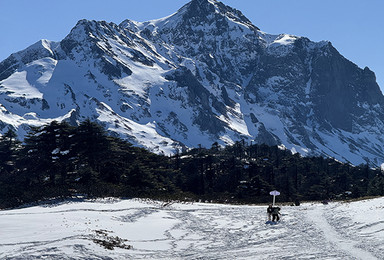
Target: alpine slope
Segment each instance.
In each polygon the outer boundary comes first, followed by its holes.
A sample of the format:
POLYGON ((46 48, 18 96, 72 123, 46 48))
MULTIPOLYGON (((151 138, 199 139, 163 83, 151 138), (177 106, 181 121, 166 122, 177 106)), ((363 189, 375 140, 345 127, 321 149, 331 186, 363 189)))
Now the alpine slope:
POLYGON ((229 205, 205 203, 181 203, 134 199, 128 200, 110 199, 88 200, 76 200, 43 204, 17 209, 0 211, 0 258, 9 260, 14 259, 253 259, 327 259, 331 260, 360 259, 384 259, 384 223, 382 215, 384 208, 384 197, 351 202, 332 202, 326 205, 319 203, 304 203, 299 206, 290 206, 280 205, 282 216, 280 221, 275 225, 266 224, 267 216, 266 211, 267 205, 229 205))

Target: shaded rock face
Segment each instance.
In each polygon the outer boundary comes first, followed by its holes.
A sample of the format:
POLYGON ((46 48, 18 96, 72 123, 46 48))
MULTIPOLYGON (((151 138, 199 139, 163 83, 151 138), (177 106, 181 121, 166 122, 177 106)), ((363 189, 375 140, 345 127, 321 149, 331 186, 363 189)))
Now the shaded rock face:
POLYGON ((319 121, 323 119, 330 122, 333 127, 342 129, 349 132, 353 131, 353 123, 363 114, 365 109, 359 105, 365 103, 373 106, 378 105, 383 106, 383 97, 379 88, 375 81, 375 76, 367 67, 363 70, 358 68, 353 64, 344 58, 333 48, 331 48, 329 57, 319 56, 313 66, 313 84, 314 88, 313 95, 319 97, 316 101, 316 106, 319 116, 319 121))
POLYGON ((306 38, 284 34, 272 35, 263 32, 249 21, 241 12, 214 0, 193 0, 167 18, 140 23, 127 20, 118 25, 101 21, 81 20, 61 42, 43 40, 11 56, 0 63, 0 127, 4 132, 10 127, 16 128, 22 137, 30 125, 41 125, 56 120, 65 120, 74 125, 87 118, 98 121, 110 131, 136 144, 158 152, 171 153, 179 149, 201 145, 208 147, 215 142, 223 145, 230 144, 242 139, 247 141, 282 146, 305 155, 320 155, 329 156, 356 164, 368 162, 377 165, 383 163, 384 98, 376 82, 374 73, 367 68, 362 69, 346 59, 328 42, 313 42, 306 38))

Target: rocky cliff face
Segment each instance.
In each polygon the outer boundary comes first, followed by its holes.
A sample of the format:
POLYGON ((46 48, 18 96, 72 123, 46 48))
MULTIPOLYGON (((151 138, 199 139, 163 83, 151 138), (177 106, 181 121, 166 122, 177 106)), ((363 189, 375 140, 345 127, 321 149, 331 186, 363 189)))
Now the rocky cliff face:
POLYGON ((8 126, 13 126, 22 136, 29 125, 39 125, 55 120, 66 120, 74 124, 86 118, 97 120, 113 133, 157 152, 171 153, 176 150, 199 145, 208 146, 215 142, 226 144, 241 140, 284 146, 305 155, 325 155, 356 164, 368 162, 379 164, 383 162, 384 98, 376 82, 374 73, 367 68, 362 69, 346 59, 328 42, 313 42, 306 38, 284 34, 272 35, 263 32, 249 21, 241 12, 214 0, 193 0, 171 16, 161 19, 142 23, 126 20, 119 25, 104 22, 81 20, 62 41, 57 43, 43 40, 20 52, 13 54, 0 64, 0 128, 6 131, 8 126))

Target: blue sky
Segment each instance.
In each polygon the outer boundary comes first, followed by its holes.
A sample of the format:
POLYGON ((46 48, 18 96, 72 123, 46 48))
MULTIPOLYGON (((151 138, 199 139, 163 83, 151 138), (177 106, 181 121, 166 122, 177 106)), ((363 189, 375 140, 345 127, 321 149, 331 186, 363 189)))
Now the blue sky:
MULTIPOLYGON (((314 41, 329 40, 339 51, 345 57, 363 68, 367 66, 375 72, 379 84, 384 93, 384 20, 383 16, 384 6, 383 0, 286 0, 222 0, 223 3, 242 11, 244 15, 263 31, 274 34, 287 33, 299 36, 304 36, 314 41)), ((125 19, 144 21, 164 17, 175 12, 190 0, 64 0, 0 0, 0 60, 4 59, 12 53, 25 48, 41 39, 59 41, 65 37, 78 20, 85 18, 91 20, 104 20, 110 22, 119 23, 125 19)))

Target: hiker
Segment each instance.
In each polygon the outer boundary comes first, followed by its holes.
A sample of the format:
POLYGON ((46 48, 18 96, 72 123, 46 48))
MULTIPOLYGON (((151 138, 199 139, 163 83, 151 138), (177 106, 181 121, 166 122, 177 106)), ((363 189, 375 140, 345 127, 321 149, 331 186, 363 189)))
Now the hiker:
POLYGON ((273 222, 277 221, 276 222, 280 220, 280 216, 279 218, 280 212, 279 213, 280 209, 279 207, 273 207, 272 210, 272 220, 273 222))
POLYGON ((272 214, 273 210, 273 208, 271 204, 270 203, 267 209, 268 219, 268 221, 271 221, 272 214))

